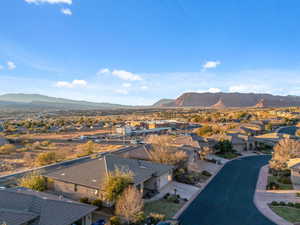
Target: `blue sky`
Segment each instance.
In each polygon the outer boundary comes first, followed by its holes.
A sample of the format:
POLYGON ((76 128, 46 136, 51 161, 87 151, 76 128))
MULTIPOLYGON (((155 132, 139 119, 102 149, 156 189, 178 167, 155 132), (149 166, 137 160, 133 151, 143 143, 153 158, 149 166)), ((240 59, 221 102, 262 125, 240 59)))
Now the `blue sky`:
POLYGON ((225 1, 215 0, 206 1, 202 0, 1 0, 0 7, 0 93, 38 93, 52 96, 101 102, 141 105, 151 104, 161 98, 175 98, 186 91, 203 92, 261 92, 284 95, 300 95, 300 0, 229 0, 225 1))

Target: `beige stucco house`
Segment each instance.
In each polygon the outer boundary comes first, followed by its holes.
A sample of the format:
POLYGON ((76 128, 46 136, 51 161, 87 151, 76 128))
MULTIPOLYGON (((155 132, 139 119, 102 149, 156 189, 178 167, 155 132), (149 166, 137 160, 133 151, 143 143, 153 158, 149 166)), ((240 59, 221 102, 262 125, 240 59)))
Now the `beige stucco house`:
POLYGON ((84 197, 91 199, 95 199, 102 198, 101 191, 101 185, 108 174, 118 169, 130 171, 133 173, 133 185, 137 187, 145 196, 148 192, 159 191, 172 180, 172 176, 173 166, 161 164, 142 160, 125 158, 114 155, 107 155, 100 158, 94 159, 75 165, 54 171, 45 175, 51 182, 47 185, 56 193, 77 200, 84 197))

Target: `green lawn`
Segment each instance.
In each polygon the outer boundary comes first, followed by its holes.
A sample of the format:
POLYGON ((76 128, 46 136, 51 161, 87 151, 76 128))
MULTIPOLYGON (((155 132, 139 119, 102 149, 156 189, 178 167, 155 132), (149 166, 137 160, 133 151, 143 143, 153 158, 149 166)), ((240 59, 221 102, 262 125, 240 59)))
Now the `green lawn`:
POLYGON ((277 183, 278 185, 279 183, 280 189, 281 190, 293 190, 293 185, 291 184, 285 184, 281 183, 278 181, 278 177, 274 176, 268 176, 268 183, 273 182, 277 183))
POLYGON ((148 215, 151 213, 157 213, 162 214, 166 216, 166 218, 172 218, 179 210, 184 204, 184 202, 179 203, 177 204, 164 199, 160 200, 146 203, 144 209, 145 214, 148 215))
POLYGON ((282 206, 270 206, 270 207, 276 214, 290 222, 294 223, 299 222, 300 222, 300 209, 290 207, 282 206))

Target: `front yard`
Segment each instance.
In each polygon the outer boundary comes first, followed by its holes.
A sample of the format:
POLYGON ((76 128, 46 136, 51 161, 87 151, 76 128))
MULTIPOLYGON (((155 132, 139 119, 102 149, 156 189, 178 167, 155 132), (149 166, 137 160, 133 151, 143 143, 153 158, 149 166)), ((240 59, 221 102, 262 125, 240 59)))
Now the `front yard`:
POLYGON ((238 153, 232 152, 229 152, 225 153, 217 153, 216 155, 223 158, 228 159, 233 159, 240 156, 240 154, 238 153))
POLYGON ((288 221, 294 223, 300 222, 300 209, 292 207, 284 206, 270 206, 271 209, 278 215, 288 221))
POLYGON ((163 199, 155 201, 146 203, 144 209, 145 215, 149 215, 151 213, 163 214, 168 220, 168 218, 172 218, 183 206, 185 202, 183 201, 179 201, 179 203, 177 203, 170 201, 166 199, 163 199))
POLYGON ((272 175, 268 176, 268 189, 275 190, 292 190, 293 188, 293 186, 290 180, 290 177, 285 177, 283 180, 283 178, 279 176, 275 176, 272 175))

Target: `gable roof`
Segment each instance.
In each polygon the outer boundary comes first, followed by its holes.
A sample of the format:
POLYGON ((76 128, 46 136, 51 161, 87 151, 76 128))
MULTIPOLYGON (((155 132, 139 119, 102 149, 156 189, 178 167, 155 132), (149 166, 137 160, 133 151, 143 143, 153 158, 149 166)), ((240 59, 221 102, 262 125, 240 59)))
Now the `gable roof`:
POLYGON ((25 223, 30 221, 32 225, 69 225, 83 217, 87 215, 96 209, 96 207, 76 202, 65 198, 61 199, 59 197, 52 195, 34 191, 29 189, 19 188, 15 189, 8 189, 0 190, 0 222, 4 221, 8 225, 17 225, 25 223))
POLYGON ((92 159, 88 161, 72 166, 61 169, 45 174, 45 176, 54 179, 75 184, 77 184, 88 187, 98 189, 105 178, 108 174, 114 171, 118 168, 124 170, 128 170, 134 173, 134 183, 139 184, 144 181, 149 179, 153 176, 158 176, 167 172, 173 167, 168 165, 161 164, 143 160, 125 158, 109 154, 104 156, 103 158, 92 159))
POLYGON ((0 222, 4 222, 3 221, 8 225, 21 225, 29 222, 32 221, 38 217, 38 215, 37 214, 24 211, 17 210, 7 209, 0 208, 0 222))

